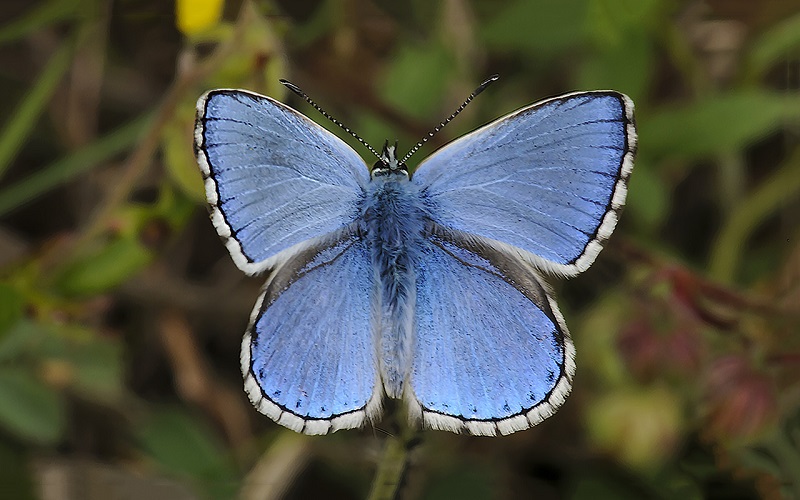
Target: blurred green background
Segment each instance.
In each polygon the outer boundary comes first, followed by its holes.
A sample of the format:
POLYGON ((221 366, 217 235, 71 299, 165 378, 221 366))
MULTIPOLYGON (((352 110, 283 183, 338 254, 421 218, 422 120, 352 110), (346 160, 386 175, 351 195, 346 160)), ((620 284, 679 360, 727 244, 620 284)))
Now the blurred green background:
POLYGON ((247 279, 235 268, 207 218, 200 175, 192 154, 193 105, 203 91, 217 87, 247 88, 288 102, 328 128, 329 123, 277 83, 280 77, 291 79, 374 146, 399 138, 403 151, 454 109, 484 77, 497 72, 502 77, 413 159, 411 167, 448 140, 531 102, 568 91, 611 88, 627 93, 635 101, 640 142, 626 209, 618 229, 593 267, 575 280, 554 283, 578 350, 574 392, 558 413, 535 428, 506 437, 478 438, 425 430, 406 458, 409 466, 397 493, 404 499, 701 499, 800 498, 800 6, 796 0, 516 0, 415 0, 185 1, 131 0, 3 0, 0 15, 0 83, 4 111, 0 116, 0 498, 86 499, 115 498, 365 498, 378 468, 392 463, 383 450, 395 428, 390 418, 364 429, 315 438, 296 435, 254 411, 240 387, 239 344, 262 279, 247 279))

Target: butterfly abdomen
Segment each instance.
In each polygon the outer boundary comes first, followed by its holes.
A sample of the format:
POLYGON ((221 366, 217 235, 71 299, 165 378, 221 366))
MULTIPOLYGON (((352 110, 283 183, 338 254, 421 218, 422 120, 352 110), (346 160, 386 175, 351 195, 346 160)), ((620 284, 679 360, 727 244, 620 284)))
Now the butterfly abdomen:
POLYGON ((385 390, 390 397, 398 398, 402 395, 403 385, 410 368, 416 288, 413 264, 416 260, 414 252, 420 248, 424 223, 418 190, 403 175, 392 175, 387 177, 375 179, 370 185, 364 209, 364 223, 374 271, 376 287, 373 299, 377 353, 385 390))

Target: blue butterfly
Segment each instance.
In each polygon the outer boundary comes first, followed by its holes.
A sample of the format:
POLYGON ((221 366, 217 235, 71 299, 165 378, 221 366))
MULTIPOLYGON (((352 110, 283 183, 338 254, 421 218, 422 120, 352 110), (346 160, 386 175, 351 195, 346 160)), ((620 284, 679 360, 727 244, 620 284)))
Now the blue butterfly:
MULTIPOLYGON (((529 105, 450 143, 425 159, 411 175, 394 146, 385 144, 372 170, 350 146, 300 113, 272 98, 241 90, 211 90, 198 99, 195 144, 213 222, 237 266, 248 275, 269 273, 243 339, 241 361, 245 389, 255 408, 280 424, 304 434, 321 434, 359 426, 380 416, 383 395, 406 400, 411 421, 429 428, 483 435, 509 434, 535 425, 554 413, 570 392, 574 369, 574 349, 563 317, 541 273, 571 277, 589 268, 614 229, 624 201, 637 145, 632 102, 627 96, 613 91, 576 92, 529 105)), ((488 79, 464 104, 490 83, 488 79)))

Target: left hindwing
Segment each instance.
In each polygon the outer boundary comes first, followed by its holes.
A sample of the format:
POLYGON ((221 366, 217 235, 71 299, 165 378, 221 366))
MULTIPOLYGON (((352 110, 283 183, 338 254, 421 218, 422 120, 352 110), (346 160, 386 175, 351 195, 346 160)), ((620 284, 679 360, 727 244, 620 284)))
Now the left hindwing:
POLYGON ((560 275, 575 275, 589 267, 616 225, 617 213, 624 204, 627 180, 631 172, 636 145, 636 135, 633 117, 633 104, 627 96, 611 91, 573 93, 544 101, 519 110, 449 144, 421 163, 411 180, 421 188, 431 216, 438 224, 488 238, 499 248, 503 247, 516 252, 538 268, 560 275))
POLYGON ((414 323, 414 357, 410 377, 410 390, 407 394, 412 415, 420 417, 426 427, 458 432, 463 429, 477 435, 507 434, 533 426, 553 413, 563 402, 570 390, 574 367, 574 350, 566 326, 554 300, 535 271, 517 256, 489 246, 481 239, 433 225, 430 235, 421 249, 416 270, 416 305, 414 323))
POLYGON ((288 428, 308 434, 324 434, 338 429, 358 427, 379 411, 381 394, 372 329, 371 295, 374 288, 374 278, 368 248, 364 241, 347 230, 343 230, 299 252, 273 271, 254 309, 250 325, 243 341, 241 359, 246 391, 257 409, 288 428))

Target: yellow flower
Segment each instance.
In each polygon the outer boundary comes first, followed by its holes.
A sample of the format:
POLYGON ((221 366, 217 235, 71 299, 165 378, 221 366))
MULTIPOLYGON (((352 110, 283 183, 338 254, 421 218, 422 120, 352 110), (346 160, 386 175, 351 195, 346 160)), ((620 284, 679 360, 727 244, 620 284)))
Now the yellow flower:
POLYGON ((179 30, 186 36, 191 36, 205 31, 211 28, 217 24, 221 18, 224 0, 176 0, 176 23, 179 30))

